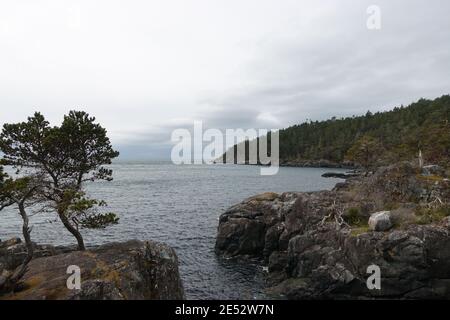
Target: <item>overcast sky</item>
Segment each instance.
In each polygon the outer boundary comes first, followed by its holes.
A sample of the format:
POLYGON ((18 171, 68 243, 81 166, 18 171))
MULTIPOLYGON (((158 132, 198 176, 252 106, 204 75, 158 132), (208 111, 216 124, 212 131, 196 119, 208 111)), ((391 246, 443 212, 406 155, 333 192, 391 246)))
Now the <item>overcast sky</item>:
POLYGON ((223 128, 281 128, 310 119, 316 120, 364 113, 368 110, 386 110, 401 104, 407 104, 421 97, 431 98, 450 93, 450 1, 446 0, 355 0, 349 1, 337 0, 205 0, 113 1, 109 0, 81 1, 56 0, 52 1, 0 1, 0 123, 21 121, 38 109, 55 125, 69 109, 82 109, 92 113, 108 130, 113 142, 126 157, 147 157, 160 158, 169 155, 171 131, 175 128, 191 128, 194 120, 203 120, 206 127, 223 128), (366 25, 368 5, 377 4, 381 10, 381 30, 369 30, 366 25))

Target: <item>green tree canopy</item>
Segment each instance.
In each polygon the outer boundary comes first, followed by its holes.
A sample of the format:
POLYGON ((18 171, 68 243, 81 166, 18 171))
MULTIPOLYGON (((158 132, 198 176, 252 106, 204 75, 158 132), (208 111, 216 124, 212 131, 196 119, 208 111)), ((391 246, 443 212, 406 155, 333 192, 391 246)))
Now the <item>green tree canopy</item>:
POLYGON ((369 170, 374 167, 380 160, 380 156, 383 150, 382 145, 379 140, 375 138, 368 135, 364 135, 364 136, 357 140, 355 144, 348 150, 346 155, 346 159, 360 165, 367 170, 369 170))
POLYGON ((111 213, 103 213, 98 209, 106 204, 102 201, 88 198, 84 186, 86 181, 104 180, 108 181, 112 180, 112 170, 104 167, 120 154, 113 149, 105 129, 84 111, 71 111, 64 119, 60 126, 51 126, 41 113, 36 113, 25 122, 10 124, 5 124, 0 135, 0 150, 4 153, 3 162, 15 168, 19 174, 28 174, 30 170, 41 177, 41 195, 55 211, 66 228, 76 237, 80 251, 85 249, 84 242, 79 227, 101 228, 113 223, 117 223, 117 217, 111 213))
POLYGON ((345 159, 349 151, 358 141, 362 137, 366 135, 378 140, 384 146, 379 155, 379 164, 387 164, 404 160, 411 160, 417 158, 418 152, 421 148, 426 163, 450 166, 449 156, 450 118, 450 95, 445 95, 434 100, 422 99, 406 107, 402 106, 397 107, 390 111, 373 113, 369 112, 362 116, 355 116, 323 121, 309 121, 280 130, 280 163, 294 161, 327 160, 341 164, 345 159))

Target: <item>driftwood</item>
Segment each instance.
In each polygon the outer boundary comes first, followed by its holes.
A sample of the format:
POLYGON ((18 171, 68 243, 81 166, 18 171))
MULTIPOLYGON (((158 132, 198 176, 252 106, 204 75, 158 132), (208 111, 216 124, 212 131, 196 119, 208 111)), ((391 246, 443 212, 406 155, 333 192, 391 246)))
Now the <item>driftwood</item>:
POLYGON ((434 196, 434 199, 426 204, 426 207, 430 209, 435 209, 441 207, 445 205, 443 201, 442 201, 440 197, 436 196, 434 196))
POLYGON ((326 221, 330 220, 334 220, 335 226, 336 224, 336 229, 338 230, 344 227, 349 227, 349 226, 345 221, 343 217, 344 212, 341 208, 340 209, 336 203, 336 200, 334 200, 332 205, 330 209, 330 213, 324 217, 321 221, 320 226, 324 225, 326 221))

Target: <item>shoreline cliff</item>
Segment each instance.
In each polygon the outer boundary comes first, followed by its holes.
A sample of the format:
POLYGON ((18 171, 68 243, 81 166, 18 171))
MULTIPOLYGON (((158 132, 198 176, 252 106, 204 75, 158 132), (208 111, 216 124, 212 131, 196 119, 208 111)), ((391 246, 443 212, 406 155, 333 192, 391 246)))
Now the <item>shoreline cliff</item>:
POLYGON ((220 217, 216 244, 216 254, 228 257, 257 257, 263 259, 268 266, 267 291, 270 295, 291 299, 363 299, 384 298, 406 299, 429 298, 450 298, 450 209, 450 182, 443 168, 432 166, 421 169, 408 162, 380 168, 372 175, 349 178, 330 191, 287 193, 280 194, 268 193, 252 197, 230 208, 220 217), (374 265, 379 268, 381 277, 381 289, 370 290, 367 285, 369 267, 374 265))

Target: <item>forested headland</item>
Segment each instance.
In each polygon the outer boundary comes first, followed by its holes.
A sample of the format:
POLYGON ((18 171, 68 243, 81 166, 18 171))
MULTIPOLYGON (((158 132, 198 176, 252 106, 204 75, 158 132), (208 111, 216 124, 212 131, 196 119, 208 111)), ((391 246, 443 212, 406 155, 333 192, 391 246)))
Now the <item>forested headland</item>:
MULTIPOLYGON (((445 167, 450 167, 450 95, 445 95, 433 100, 421 99, 407 106, 399 106, 390 111, 373 113, 369 111, 364 115, 342 118, 334 118, 324 121, 311 121, 280 130, 279 134, 280 146, 280 160, 281 164, 301 165, 305 163, 315 163, 322 161, 338 164, 350 163, 367 167, 382 165, 405 160, 417 159, 421 153, 425 163, 439 164, 445 167)), ((246 151, 246 160, 248 160, 248 151, 246 151)), ((235 153, 238 146, 234 146, 235 153)), ((244 142, 248 145, 248 141, 244 142)))

